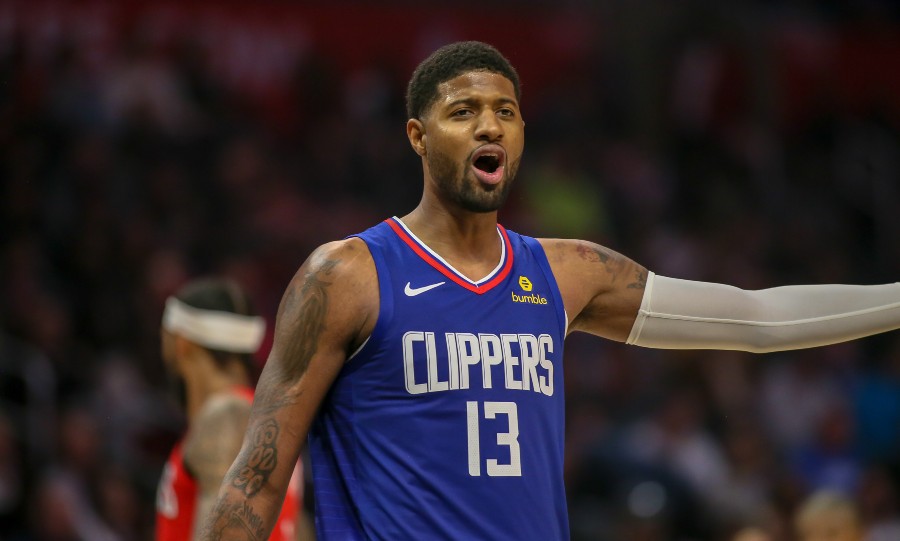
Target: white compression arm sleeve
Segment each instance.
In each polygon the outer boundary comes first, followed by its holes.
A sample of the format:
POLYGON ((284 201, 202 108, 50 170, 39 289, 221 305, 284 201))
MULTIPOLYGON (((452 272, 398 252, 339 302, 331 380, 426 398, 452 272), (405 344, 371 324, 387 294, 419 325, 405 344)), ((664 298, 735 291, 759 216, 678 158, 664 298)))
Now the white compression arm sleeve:
POLYGON ((900 283, 867 286, 853 285, 798 285, 752 291, 721 284, 682 280, 656 275, 650 272, 639 313, 626 343, 653 348, 676 349, 716 349, 739 350, 759 353, 821 346, 845 341, 900 328, 900 283))

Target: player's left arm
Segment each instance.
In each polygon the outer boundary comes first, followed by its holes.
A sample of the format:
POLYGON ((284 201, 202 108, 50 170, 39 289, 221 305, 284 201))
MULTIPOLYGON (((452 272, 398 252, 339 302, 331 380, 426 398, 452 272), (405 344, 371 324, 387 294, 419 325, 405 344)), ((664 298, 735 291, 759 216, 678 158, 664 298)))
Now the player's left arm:
POLYGON ((757 290, 747 290, 723 284, 678 279, 657 275, 650 272, 648 276, 646 290, 633 328, 626 342, 646 347, 674 349, 727 349, 761 353, 822 346, 855 339, 900 328, 900 283, 869 285, 824 284, 784 286, 757 290))
POLYGON ((215 503, 223 478, 231 466, 241 447, 248 422, 251 404, 240 396, 230 393, 223 393, 210 398, 197 414, 186 436, 183 451, 185 465, 197 482, 198 492, 193 524, 192 539, 199 539, 204 516, 206 517, 215 503))
POLYGON ((873 285, 796 285, 757 290, 747 290, 723 284, 685 280, 656 275, 618 253, 586 241, 542 240, 570 318, 570 331, 578 330, 645 347, 673 349, 727 349, 759 353, 822 346, 859 338, 900 328, 900 283, 873 285))

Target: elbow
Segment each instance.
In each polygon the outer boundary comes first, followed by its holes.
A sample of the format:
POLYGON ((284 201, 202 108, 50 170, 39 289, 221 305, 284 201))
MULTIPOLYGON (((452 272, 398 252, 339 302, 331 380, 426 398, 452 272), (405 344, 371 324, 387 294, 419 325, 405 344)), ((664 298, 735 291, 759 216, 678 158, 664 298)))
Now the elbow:
POLYGON ((763 354, 803 348, 807 346, 791 338, 785 331, 784 327, 774 326, 757 326, 748 332, 744 333, 745 338, 742 350, 750 353, 759 354, 763 354))

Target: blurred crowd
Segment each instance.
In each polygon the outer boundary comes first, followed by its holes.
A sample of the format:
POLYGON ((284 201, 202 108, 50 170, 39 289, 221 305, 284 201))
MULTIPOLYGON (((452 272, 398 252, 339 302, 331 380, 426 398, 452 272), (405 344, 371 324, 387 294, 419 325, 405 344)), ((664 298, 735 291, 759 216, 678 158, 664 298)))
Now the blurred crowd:
MULTIPOLYGON (((0 541, 145 541, 152 538, 154 493, 164 458, 183 427, 182 414, 169 393, 157 348, 164 299, 189 278, 204 274, 228 275, 244 285, 270 324, 289 278, 313 248, 412 209, 420 194, 421 167, 404 136, 403 92, 411 69, 431 47, 456 38, 492 41, 521 69, 528 144, 519 180, 500 222, 527 235, 587 238, 602 243, 665 275, 758 288, 794 283, 880 283, 900 280, 900 88, 897 84, 900 18, 890 2, 672 2, 659 1, 505 5, 511 26, 552 18, 552 28, 527 47, 509 30, 496 41, 467 27, 464 1, 457 16, 416 19, 404 1, 382 8, 417 24, 407 32, 374 28, 355 2, 337 2, 343 27, 318 33, 310 21, 331 14, 278 3, 268 23, 247 19, 243 46, 209 42, 211 19, 232 30, 243 28, 242 6, 204 2, 163 3, 131 8, 125 21, 113 2, 0 2, 0 541), (391 60, 353 65, 346 52, 369 42, 395 52, 391 60), (340 52, 324 46, 326 36, 350 28, 355 35, 340 52), (243 75, 221 67, 243 57, 243 75)), ((567 478, 573 540, 728 541, 751 529, 770 541, 795 540, 795 515, 807 499, 826 490, 852 502, 868 541, 900 540, 900 335, 895 333, 831 347, 777 354, 651 351, 576 335, 567 341, 567 478)))

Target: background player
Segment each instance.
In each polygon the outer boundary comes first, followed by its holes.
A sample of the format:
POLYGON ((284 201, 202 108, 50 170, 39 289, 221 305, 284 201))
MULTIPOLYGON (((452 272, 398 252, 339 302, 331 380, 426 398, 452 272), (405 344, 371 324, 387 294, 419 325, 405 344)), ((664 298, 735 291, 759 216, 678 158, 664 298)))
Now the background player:
MULTIPOLYGON (((162 354, 167 370, 175 383, 186 408, 188 427, 184 438, 173 448, 158 487, 156 540, 161 541, 183 541, 194 539, 200 520, 209 510, 224 475, 237 453, 245 430, 253 396, 252 381, 253 368, 251 355, 257 351, 264 337, 265 321, 253 313, 248 295, 235 283, 224 279, 204 278, 189 283, 166 302, 161 331, 162 354)), ((302 475, 299 466, 294 472, 277 522, 269 539, 283 541, 296 539, 302 515, 301 500, 302 475)))

